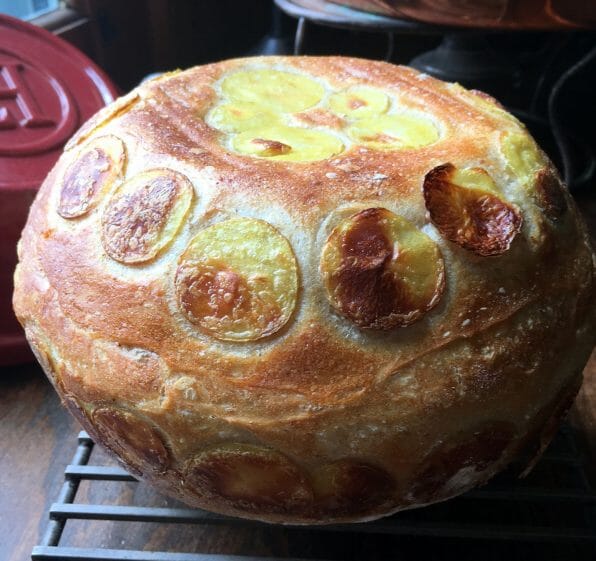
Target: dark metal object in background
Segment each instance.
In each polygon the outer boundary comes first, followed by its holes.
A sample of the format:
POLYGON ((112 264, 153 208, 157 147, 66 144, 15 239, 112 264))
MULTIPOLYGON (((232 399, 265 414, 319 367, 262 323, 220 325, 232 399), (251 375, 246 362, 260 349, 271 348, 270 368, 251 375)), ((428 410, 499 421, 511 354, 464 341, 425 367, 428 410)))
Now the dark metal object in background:
MULTIPOLYGON (((436 543, 435 554, 442 552, 441 558, 445 560, 445 540, 457 539, 460 546, 470 546, 479 542, 487 543, 484 559, 498 559, 498 544, 507 545, 507 559, 540 558, 544 561, 557 558, 557 546, 562 547, 576 561, 592 559, 596 544, 596 495, 589 485, 577 447, 573 430, 564 426, 531 475, 526 480, 517 480, 510 476, 500 476, 484 487, 442 504, 399 513, 391 517, 367 523, 311 527, 285 527, 284 531, 308 531, 313 541, 331 533, 348 533, 362 535, 393 536, 399 544, 408 540, 423 544, 436 543)), ((75 548, 59 544, 67 521, 78 520, 156 522, 163 524, 225 525, 235 527, 258 526, 263 524, 187 508, 158 508, 130 505, 131 506, 75 503, 79 483, 83 480, 134 482, 134 478, 118 467, 88 465, 94 444, 86 433, 80 432, 78 439, 78 447, 71 464, 65 470, 65 481, 57 502, 50 507, 50 522, 41 543, 32 550, 32 561, 64 561, 69 560, 108 561, 299 561, 292 557, 267 557, 93 548, 75 548)))
POLYGON ((294 55, 304 54, 304 47, 307 23, 312 23, 324 26, 361 31, 372 31, 385 34, 387 38, 387 48, 384 60, 391 60, 394 50, 394 33, 421 34, 443 34, 448 28, 415 22, 408 20, 402 20, 387 16, 360 11, 321 0, 274 0, 275 4, 285 13, 298 19, 294 43, 294 55))
POLYGON ((463 25, 476 28, 509 29, 567 29, 577 27, 596 27, 596 4, 588 0, 493 0, 489 2, 483 0, 334 0, 334 2, 367 11, 385 14, 390 16, 446 25, 463 25))
POLYGON ((445 34, 440 44, 434 49, 423 53, 415 57, 410 61, 410 65, 418 70, 429 74, 442 80, 467 84, 471 84, 478 89, 493 89, 504 82, 519 81, 520 67, 514 60, 497 54, 491 49, 486 32, 467 30, 445 34))
POLYGON ((294 47, 294 42, 291 36, 291 29, 288 23, 288 19, 280 9, 272 2, 271 7, 271 27, 270 31, 259 43, 255 48, 249 51, 248 55, 254 56, 283 55, 289 55, 293 53, 294 47))

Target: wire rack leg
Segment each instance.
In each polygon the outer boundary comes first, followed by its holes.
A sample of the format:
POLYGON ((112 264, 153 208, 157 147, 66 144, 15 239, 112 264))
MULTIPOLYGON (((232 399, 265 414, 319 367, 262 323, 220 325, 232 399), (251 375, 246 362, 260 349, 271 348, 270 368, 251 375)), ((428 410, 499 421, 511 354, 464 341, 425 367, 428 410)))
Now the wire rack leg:
MULTIPOLYGON (((54 546, 58 544, 66 523, 66 518, 51 518, 40 544, 42 546, 54 546)), ((93 441, 84 433, 80 433, 78 438, 79 444, 71 462, 74 465, 87 465, 94 445, 93 441)), ((80 483, 80 479, 65 476, 65 480, 58 497, 57 502, 64 504, 72 504, 80 483)), ((34 552, 31 557, 35 561, 36 557, 34 552)))

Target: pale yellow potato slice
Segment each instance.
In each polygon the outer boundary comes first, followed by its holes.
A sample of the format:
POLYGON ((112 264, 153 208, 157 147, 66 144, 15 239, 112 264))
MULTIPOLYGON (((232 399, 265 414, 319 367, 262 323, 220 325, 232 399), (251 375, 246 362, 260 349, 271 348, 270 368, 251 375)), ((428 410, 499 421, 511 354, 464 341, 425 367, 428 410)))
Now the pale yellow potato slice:
POLYGON ((271 69, 254 69, 254 70, 234 72, 225 77, 221 84, 222 91, 229 99, 240 102, 258 103, 272 111, 291 112, 301 111, 317 104, 322 98, 325 92, 324 87, 318 82, 306 75, 271 69))
POLYGON ((560 220, 567 209, 567 204, 564 187, 558 174, 551 163, 545 158, 534 141, 528 134, 520 133, 504 132, 501 138, 501 151, 506 163, 508 171, 516 177, 520 184, 530 195, 536 204, 549 219, 556 221, 560 220))
POLYGON ((184 175, 169 169, 153 169, 136 175, 119 187, 110 200, 104 211, 102 218, 102 244, 107 254, 117 261, 129 264, 145 262, 151 260, 171 242, 183 223, 189 211, 194 192, 193 186, 184 175))
POLYGON ((252 156, 276 160, 302 162, 322 160, 340 153, 344 150, 343 142, 337 137, 324 131, 279 125, 255 129, 241 133, 233 138, 232 143, 233 148, 240 153, 252 156))
POLYGON ((383 208, 369 208, 343 220, 334 228, 323 249, 320 262, 320 269, 330 303, 341 314, 361 328, 378 329, 388 329, 411 324, 437 304, 444 289, 444 263, 436 243, 405 219, 383 208))
POLYGON ((451 171, 451 182, 456 185, 463 186, 469 189, 478 189, 495 194, 499 194, 499 192, 494 181, 485 169, 477 167, 469 168, 457 168, 453 167, 451 171))
POLYGON ((191 241, 179 260, 175 281, 177 300, 186 317, 202 331, 220 340, 237 341, 257 340, 275 333, 288 321, 296 305, 298 288, 298 276, 296 259, 289 243, 279 231, 265 221, 249 218, 234 218, 211 226, 199 232, 191 241))
POLYGON ((484 92, 477 90, 469 90, 456 83, 453 83, 448 86, 450 90, 462 99, 480 111, 500 120, 504 119, 519 128, 523 127, 516 117, 510 113, 503 107, 499 101, 484 92))
POLYGON ((526 133, 506 132, 502 134, 501 143, 501 152, 504 157, 509 171, 515 175, 524 187, 527 187, 534 184, 536 174, 539 170, 545 167, 546 162, 532 138, 526 133))
POLYGON ((123 142, 112 134, 96 138, 83 148, 67 169, 63 177, 57 211, 64 218, 78 218, 88 213, 111 189, 117 180, 121 178, 126 164, 126 151, 123 142))
POLYGON ((340 131, 345 125, 345 121, 340 117, 327 108, 320 107, 316 107, 299 113, 292 114, 292 120, 296 122, 300 125, 303 124, 309 127, 325 127, 340 131))
POLYGON ((389 106, 389 97, 383 91, 373 88, 365 86, 354 86, 345 90, 332 94, 329 98, 328 105, 336 114, 349 119, 360 119, 373 117, 385 113, 389 106))
POLYGON ((403 113, 368 118, 357 121, 346 130, 355 143, 371 148, 383 150, 389 150, 413 148, 417 148, 432 144, 438 140, 439 133, 435 125, 428 119, 420 115, 403 113))
POLYGON ((231 102, 216 105, 207 115, 205 119, 208 125, 219 130, 230 133, 234 133, 272 125, 280 121, 280 116, 259 104, 247 102, 231 102))

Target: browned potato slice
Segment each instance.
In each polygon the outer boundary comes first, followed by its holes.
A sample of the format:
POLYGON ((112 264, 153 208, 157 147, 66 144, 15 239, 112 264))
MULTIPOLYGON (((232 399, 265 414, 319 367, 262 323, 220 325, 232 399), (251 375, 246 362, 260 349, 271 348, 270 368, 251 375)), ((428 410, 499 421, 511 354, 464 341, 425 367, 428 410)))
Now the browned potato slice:
POLYGON ((345 459, 324 466, 315 473, 313 484, 315 491, 316 503, 322 506, 325 511, 339 514, 341 511, 351 514, 363 512, 378 506, 387 501, 391 500, 395 487, 395 483, 392 477, 382 469, 357 460, 345 459))
POLYGON ((265 221, 249 218, 235 218, 211 226, 201 231, 190 243, 180 258, 175 280, 178 302, 188 319, 206 333, 222 340, 239 341, 255 340, 275 333, 288 321, 296 304, 298 285, 297 263, 290 244, 276 229, 265 221))
POLYGON ((112 134, 94 139, 78 154, 77 158, 67 169, 63 179, 57 212, 64 218, 76 218, 87 214, 111 188, 117 179, 121 178, 126 162, 126 152, 123 142, 112 134))
POLYGON ((79 422, 83 426, 87 424, 89 420, 86 412, 78 400, 67 394, 62 395, 62 403, 67 409, 79 422))
POLYGON ((155 169, 140 173, 122 185, 111 198, 102 216, 102 244, 107 254, 117 261, 129 264, 145 262, 153 258, 172 241, 187 216, 193 197, 194 189, 189 180, 183 175, 168 169, 155 169))
POLYGON ((549 219, 556 221, 559 220, 565 213, 567 209, 567 202, 563 190, 563 186, 555 171, 551 166, 538 171, 535 176, 535 190, 533 197, 536 203, 549 219))
POLYGON ((144 473, 148 468, 161 472, 166 470, 170 462, 169 453, 157 431, 146 422, 129 412, 107 407, 93 410, 91 419, 104 443, 108 447, 139 472, 144 473))
POLYGON ((312 502, 312 489, 302 470, 283 454, 273 450, 254 445, 230 443, 226 445, 204 451, 189 462, 187 469, 187 481, 200 494, 207 492, 212 495, 225 498, 240 510, 260 512, 289 512, 303 508, 312 502))
POLYGON ((497 192, 494 182, 485 170, 478 168, 458 170, 451 164, 444 164, 433 169, 425 176, 423 188, 426 207, 434 224, 444 237, 466 249, 483 256, 492 256, 501 254, 507 251, 522 225, 522 216, 516 208, 503 200, 497 192))
POLYGON ((437 304, 444 288, 444 265, 439 249, 433 241, 407 220, 383 208, 371 208, 362 211, 344 220, 332 231, 322 252, 320 268, 330 301, 334 308, 361 328, 386 329, 408 325, 421 318, 423 314, 437 304))
POLYGON ((428 502, 448 496, 450 492, 459 492, 461 483, 457 481, 451 483, 455 488, 450 488, 450 480, 456 476, 460 470, 468 470, 472 472, 480 472, 499 460, 515 437, 515 426, 505 421, 487 422, 472 432, 459 435, 449 440, 449 443, 440 446, 430 453, 417 471, 416 481, 412 482, 413 493, 413 499, 418 502, 428 502))

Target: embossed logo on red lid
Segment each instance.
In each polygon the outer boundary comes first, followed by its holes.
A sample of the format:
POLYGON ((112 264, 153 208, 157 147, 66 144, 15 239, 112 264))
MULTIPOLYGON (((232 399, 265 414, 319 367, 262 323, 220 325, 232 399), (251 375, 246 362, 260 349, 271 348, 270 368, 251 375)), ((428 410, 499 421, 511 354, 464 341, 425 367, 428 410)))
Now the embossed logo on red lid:
POLYGON ((78 120, 77 110, 73 105, 68 91, 60 80, 28 63, 16 59, 5 61, 0 58, 0 156, 31 155, 53 148, 61 147, 74 131, 78 120))
POLYGON ((100 70, 85 56, 69 44, 44 30, 8 16, 0 15, 0 365, 10 364, 32 360, 24 335, 13 314, 11 304, 13 286, 12 277, 16 262, 16 245, 26 220, 28 210, 37 190, 60 155, 64 145, 71 135, 98 110, 116 97, 116 89, 100 70))
POLYGON ((0 189, 7 187, 13 189, 39 187, 62 151, 63 146, 71 135, 98 110, 116 97, 116 89, 97 67, 84 55, 69 44, 44 30, 11 17, 0 15, 0 189))

